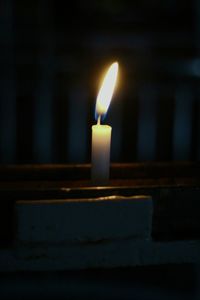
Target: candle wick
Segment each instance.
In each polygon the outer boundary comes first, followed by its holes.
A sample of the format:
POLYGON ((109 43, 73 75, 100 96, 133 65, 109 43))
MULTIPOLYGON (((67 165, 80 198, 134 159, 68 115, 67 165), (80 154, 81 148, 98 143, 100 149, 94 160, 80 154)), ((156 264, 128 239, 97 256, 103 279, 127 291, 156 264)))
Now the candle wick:
POLYGON ((98 116, 97 125, 100 125, 101 117, 101 115, 98 116))

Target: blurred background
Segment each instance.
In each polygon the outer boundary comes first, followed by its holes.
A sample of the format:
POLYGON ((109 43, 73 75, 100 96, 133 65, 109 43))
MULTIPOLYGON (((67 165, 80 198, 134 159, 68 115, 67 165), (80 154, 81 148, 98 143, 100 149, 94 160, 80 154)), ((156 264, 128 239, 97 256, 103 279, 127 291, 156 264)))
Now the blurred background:
POLYGON ((113 61, 118 60, 120 67, 118 85, 109 110, 104 122, 113 127, 111 161, 116 162, 128 162, 152 160, 200 160, 200 123, 199 119, 200 109, 199 95, 200 59, 199 55, 200 41, 200 5, 198 0, 185 1, 179 0, 150 0, 131 1, 125 0, 103 0, 88 1, 74 0, 70 5, 65 1, 50 1, 44 0, 26 1, 2 0, 0 4, 0 66, 0 163, 90 163, 91 127, 95 122, 94 111, 96 98, 100 84, 102 74, 113 61))

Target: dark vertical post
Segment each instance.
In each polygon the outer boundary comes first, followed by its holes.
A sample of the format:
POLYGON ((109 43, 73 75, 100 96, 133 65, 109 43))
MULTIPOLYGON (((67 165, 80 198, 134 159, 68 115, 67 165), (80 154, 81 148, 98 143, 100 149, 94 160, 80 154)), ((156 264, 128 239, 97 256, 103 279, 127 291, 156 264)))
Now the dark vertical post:
POLYGON ((173 142, 172 144, 173 138, 173 133, 174 111, 174 96, 173 87, 170 85, 165 85, 159 88, 159 99, 158 103, 157 120, 157 154, 156 156, 157 160, 171 160, 173 157, 173 150, 172 152, 173 146, 173 142))
POLYGON ((68 103, 69 107, 68 111, 68 115, 66 115, 67 136, 62 137, 68 139, 66 152, 67 156, 67 160, 71 163, 81 163, 86 162, 87 150, 88 142, 87 135, 89 123, 88 120, 88 111, 89 107, 88 98, 88 94, 84 88, 79 86, 73 86, 69 89, 68 98, 68 103))
POLYGON ((16 1, 16 5, 15 9, 16 13, 16 22, 15 26, 16 38, 16 100, 17 134, 17 163, 31 163, 33 160, 33 139, 34 117, 34 97, 37 75, 37 43, 38 39, 36 27, 36 2, 24 2, 16 1))
POLYGON ((138 92, 136 86, 132 89, 127 89, 129 88, 125 87, 127 94, 124 95, 123 104, 123 118, 122 122, 123 126, 122 127, 122 144, 121 148, 122 150, 122 162, 129 162, 136 161, 137 155, 137 144, 138 122, 138 92))
POLYGON ((182 86, 176 90, 175 95, 175 104, 174 119, 173 142, 173 159, 178 160, 189 160, 191 157, 191 150, 192 128, 192 107, 194 102, 193 99, 194 98, 190 89, 186 87, 182 86))
POLYGON ((68 87, 67 76, 66 72, 62 69, 60 69, 56 75, 55 90, 55 95, 53 103, 53 138, 52 136, 53 142, 53 162, 59 163, 63 163, 67 161, 67 148, 68 134, 67 125, 68 121, 67 121, 69 105, 68 107, 68 92, 67 94, 68 87))
POLYGON ((53 99, 54 77, 55 66, 54 51, 54 43, 53 18, 53 12, 52 3, 48 1, 44 0, 40 0, 37 7, 38 11, 38 18, 37 22, 38 30, 38 47, 39 51, 38 56, 38 77, 36 90, 34 102, 34 142, 33 146, 34 152, 34 160, 39 163, 50 163, 52 160, 52 132, 53 112, 52 105, 53 99))
POLYGON ((15 161, 16 147, 16 85, 15 87, 16 81, 15 75, 14 52, 15 41, 14 28, 13 0, 2 0, 0 6, 0 17, 1 21, 0 32, 0 91, 1 94, 0 97, 1 98, 0 105, 0 161, 3 163, 12 163, 15 161))
MULTIPOLYGON (((195 102, 196 108, 195 114, 196 126, 195 134, 196 144, 195 142, 196 148, 196 158, 199 162, 200 158, 200 93, 199 84, 198 84, 196 96, 196 104, 195 102)), ((196 34, 196 38, 195 40, 196 52, 198 58, 200 55, 200 2, 199 0, 195 0, 194 2, 195 10, 195 16, 196 34)))
POLYGON ((192 145, 194 154, 193 155, 193 159, 200 161, 200 88, 198 87, 196 87, 195 100, 193 112, 193 116, 194 120, 193 125, 193 129, 192 133, 193 133, 192 145))
POLYGON ((138 130, 138 135, 137 154, 138 160, 142 161, 147 160, 154 160, 156 153, 156 125, 157 121, 156 117, 157 117, 156 113, 157 105, 157 93, 156 86, 150 85, 143 85, 139 93, 139 107, 138 130))

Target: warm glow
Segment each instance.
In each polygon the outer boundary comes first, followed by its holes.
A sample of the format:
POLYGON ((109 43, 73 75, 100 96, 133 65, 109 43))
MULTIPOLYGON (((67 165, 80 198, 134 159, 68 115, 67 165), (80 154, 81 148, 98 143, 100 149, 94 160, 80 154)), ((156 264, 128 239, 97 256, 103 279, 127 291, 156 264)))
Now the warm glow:
POLYGON ((101 87, 98 94, 96 104, 96 114, 99 116, 104 115, 107 111, 110 104, 111 99, 113 94, 116 82, 118 70, 118 64, 119 63, 115 62, 109 68, 105 76, 101 87))

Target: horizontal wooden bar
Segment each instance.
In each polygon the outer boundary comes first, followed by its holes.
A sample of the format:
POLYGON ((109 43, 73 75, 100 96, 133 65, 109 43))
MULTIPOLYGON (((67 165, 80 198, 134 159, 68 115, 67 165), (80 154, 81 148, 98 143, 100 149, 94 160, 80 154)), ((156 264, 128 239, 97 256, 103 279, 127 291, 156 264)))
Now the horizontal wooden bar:
MULTIPOLYGON (((59 164, 43 164, 39 165, 10 165, 0 166, 0 181, 7 181, 34 180, 90 180, 91 164, 67 164, 69 165, 59 164)), ((146 163, 129 163, 121 164, 115 163, 111 164, 111 179, 125 179, 156 178, 192 178, 200 178, 200 162, 148 162, 146 163)))

